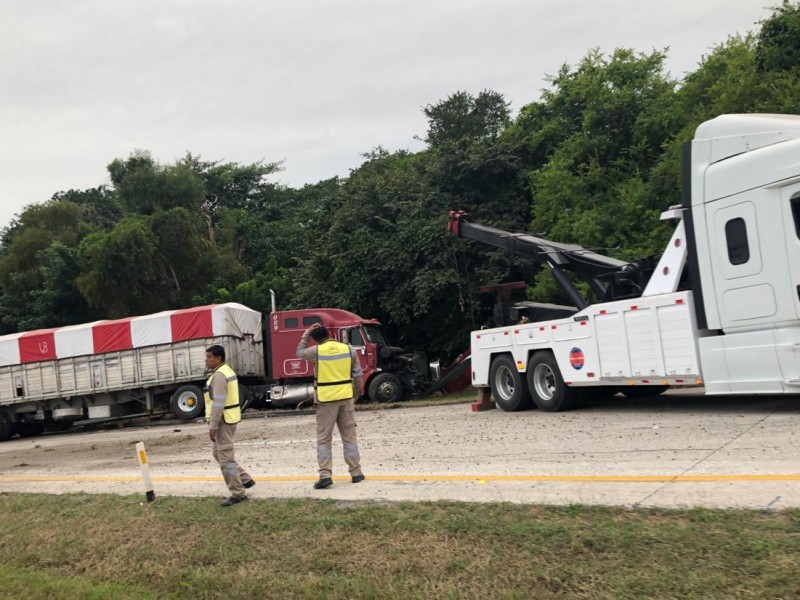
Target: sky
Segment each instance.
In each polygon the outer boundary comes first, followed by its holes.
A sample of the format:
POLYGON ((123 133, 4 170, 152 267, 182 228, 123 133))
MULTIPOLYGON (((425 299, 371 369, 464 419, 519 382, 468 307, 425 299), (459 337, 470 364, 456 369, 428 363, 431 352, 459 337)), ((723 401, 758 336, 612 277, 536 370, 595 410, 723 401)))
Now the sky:
POLYGON ((677 79, 696 68, 701 59, 730 36, 756 30, 779 0, 466 0, 230 0, 3 0, 0 4, 0 230, 29 204, 45 202, 56 192, 110 185, 106 165, 137 150, 148 150, 157 162, 169 164, 189 153, 211 161, 282 163, 282 170, 269 180, 293 187, 347 174, 365 161, 362 155, 380 145, 390 151, 423 149, 427 123, 421 109, 461 90, 476 94, 486 88, 503 94, 515 115, 522 106, 538 99, 547 79, 565 63, 575 65, 593 47, 608 54, 621 47, 646 52, 668 48, 667 70, 677 79))

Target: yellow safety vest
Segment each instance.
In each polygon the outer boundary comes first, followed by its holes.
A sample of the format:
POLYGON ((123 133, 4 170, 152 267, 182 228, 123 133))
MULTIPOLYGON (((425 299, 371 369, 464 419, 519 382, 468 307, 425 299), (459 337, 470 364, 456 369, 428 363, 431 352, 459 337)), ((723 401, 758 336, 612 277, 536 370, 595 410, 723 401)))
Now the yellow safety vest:
POLYGON ((349 399, 353 397, 353 391, 351 374, 352 362, 349 345, 330 340, 317 346, 317 355, 315 384, 318 402, 326 402, 349 399))
POLYGON ((237 376, 231 367, 224 363, 214 371, 208 379, 206 385, 204 393, 206 421, 210 421, 211 416, 213 399, 211 398, 210 393, 213 378, 216 373, 220 373, 226 378, 227 384, 227 398, 223 413, 224 422, 230 424, 235 424, 241 422, 241 414, 239 398, 239 392, 237 376))

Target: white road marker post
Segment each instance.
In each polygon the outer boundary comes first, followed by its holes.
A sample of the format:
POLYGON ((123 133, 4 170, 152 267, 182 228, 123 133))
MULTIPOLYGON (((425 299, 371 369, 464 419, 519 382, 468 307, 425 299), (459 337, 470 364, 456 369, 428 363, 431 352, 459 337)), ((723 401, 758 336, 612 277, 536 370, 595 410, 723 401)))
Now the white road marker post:
POLYGON ((141 469, 146 495, 147 502, 153 502, 155 498, 151 477, 150 470, 145 447, 143 442, 137 442, 136 447, 137 455, 141 469))

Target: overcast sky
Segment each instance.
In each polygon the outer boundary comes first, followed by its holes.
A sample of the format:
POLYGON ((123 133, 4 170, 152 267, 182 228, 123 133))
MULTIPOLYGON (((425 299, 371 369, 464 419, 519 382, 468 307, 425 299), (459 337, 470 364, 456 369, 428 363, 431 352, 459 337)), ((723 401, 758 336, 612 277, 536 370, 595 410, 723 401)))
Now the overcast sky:
POLYGON ((514 112, 537 98, 546 78, 566 62, 575 64, 594 46, 608 53, 621 46, 645 52, 669 47, 668 70, 677 78, 695 69, 702 56, 733 34, 756 30, 779 0, 401 0, 298 0, 282 2, 263 0, 1 0, 0 17, 0 228, 27 205, 46 201, 56 192, 109 184, 105 165, 138 149, 149 151, 158 162, 171 163, 189 151, 207 160, 283 162, 284 170, 271 180, 295 187, 348 173, 363 162, 361 154, 375 148, 419 150, 427 127, 421 108, 462 89, 472 93, 488 88, 504 94, 514 112))

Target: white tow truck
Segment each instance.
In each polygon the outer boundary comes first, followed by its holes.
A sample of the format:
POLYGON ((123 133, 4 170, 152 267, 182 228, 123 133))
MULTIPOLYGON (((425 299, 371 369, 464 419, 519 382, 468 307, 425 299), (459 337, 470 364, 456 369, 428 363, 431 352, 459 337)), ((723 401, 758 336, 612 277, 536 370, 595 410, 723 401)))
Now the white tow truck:
POLYGON ((717 117, 698 126, 693 140, 683 146, 683 203, 664 212, 661 217, 678 223, 663 254, 629 263, 609 258, 575 245, 558 243, 532 235, 511 233, 471 223, 464 212, 450 212, 447 229, 457 236, 481 241, 547 265, 576 306, 522 304, 517 307, 517 324, 471 332, 472 384, 485 393, 489 387, 498 407, 512 412, 534 404, 544 411, 568 410, 582 391, 623 393, 631 397, 661 393, 670 386, 704 386, 707 395, 762 394, 800 394, 800 116, 768 114, 732 114, 717 117), (570 271, 585 281, 594 298, 586 299, 564 271, 570 271))

